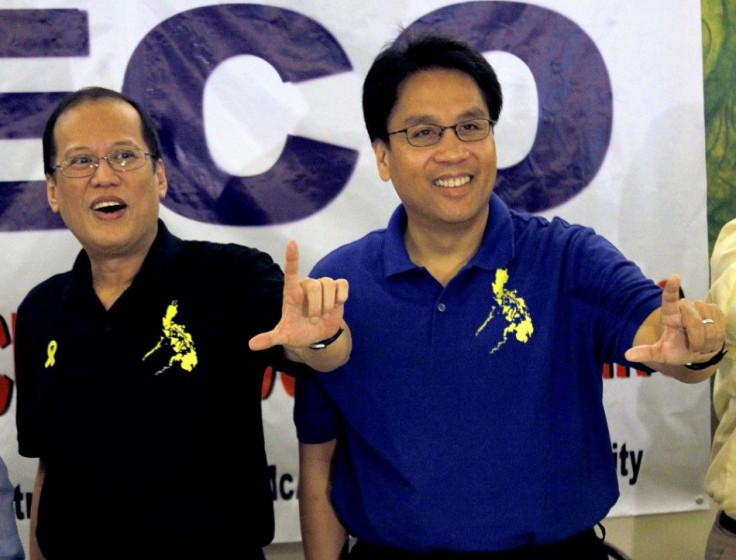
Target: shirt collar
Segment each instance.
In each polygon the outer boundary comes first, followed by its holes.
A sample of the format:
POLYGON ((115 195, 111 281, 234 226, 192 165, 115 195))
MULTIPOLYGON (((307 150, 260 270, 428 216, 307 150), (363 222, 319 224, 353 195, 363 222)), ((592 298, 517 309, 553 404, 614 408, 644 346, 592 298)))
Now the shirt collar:
MULTIPOLYGON (((471 259, 469 265, 480 268, 492 270, 505 267, 514 256, 515 234, 512 218, 512 212, 506 205, 499 196, 493 193, 489 203, 489 217, 479 250, 471 259)), ((395 210, 390 219, 386 230, 384 250, 384 268, 386 277, 405 272, 418 268, 410 259, 405 245, 404 234, 407 223, 407 214, 405 208, 402 203, 395 210)))
MULTIPOLYGON (((129 290, 142 282, 147 282, 148 279, 163 278, 166 273, 171 271, 171 267, 178 256, 182 251, 182 240, 171 234, 161 219, 159 219, 157 235, 146 257, 129 290)), ((78 253, 72 268, 69 288, 65 295, 65 299, 70 298, 82 298, 93 294, 92 287, 91 264, 86 251, 82 250, 78 253)), ((166 282, 159 280, 163 286, 166 282)))

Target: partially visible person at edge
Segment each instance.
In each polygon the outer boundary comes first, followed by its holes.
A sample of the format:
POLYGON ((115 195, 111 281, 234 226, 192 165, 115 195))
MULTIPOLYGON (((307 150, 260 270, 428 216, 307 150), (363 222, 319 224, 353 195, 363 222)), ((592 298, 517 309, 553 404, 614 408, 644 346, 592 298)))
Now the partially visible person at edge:
POLYGON ((716 304, 723 310, 726 318, 726 347, 729 352, 720 364, 714 377, 713 392, 713 404, 718 423, 713 437, 710 465, 705 477, 705 485, 707 492, 717 506, 718 511, 708 538, 705 553, 705 560, 724 560, 736 558, 736 477, 734 473, 736 464, 736 218, 723 226, 714 245, 710 263, 711 275, 711 286, 707 299, 716 304))
POLYGON ((14 506, 14 496, 15 490, 10 480, 8 470, 4 460, 0 456, 0 560, 24 560, 25 554, 20 538, 17 523, 14 506))
POLYGON ((680 277, 672 274, 663 290, 592 228, 512 211, 493 191, 498 169, 493 129, 502 107, 502 92, 495 73, 481 53, 461 41, 438 35, 402 35, 377 56, 362 87, 364 116, 381 180, 391 181, 401 201, 386 227, 331 252, 314 267, 313 276, 338 275, 350 281, 352 295, 345 314, 355 337, 350 361, 330 374, 297 378, 295 420, 300 446, 299 498, 304 548, 307 560, 337 560, 355 537, 349 559, 602 559, 607 557, 601 523, 619 495, 602 395, 602 367, 611 362, 657 371, 686 383, 702 382, 714 372, 724 341, 724 316, 715 304, 679 298, 680 277))
POLYGON ((31 512, 30 559, 264 558, 262 548, 274 538, 274 516, 261 413, 262 377, 268 365, 297 376, 313 369, 325 372, 345 363, 351 350, 351 336, 342 318, 349 287, 344 280, 299 278, 297 243, 287 243, 284 273, 268 254, 247 246, 178 239, 159 218, 160 202, 168 192, 167 176, 157 133, 150 116, 135 101, 114 91, 92 86, 67 95, 52 112, 42 137, 48 203, 83 246, 70 271, 53 276, 31 290, 18 308, 15 344, 19 454, 40 459, 31 512))

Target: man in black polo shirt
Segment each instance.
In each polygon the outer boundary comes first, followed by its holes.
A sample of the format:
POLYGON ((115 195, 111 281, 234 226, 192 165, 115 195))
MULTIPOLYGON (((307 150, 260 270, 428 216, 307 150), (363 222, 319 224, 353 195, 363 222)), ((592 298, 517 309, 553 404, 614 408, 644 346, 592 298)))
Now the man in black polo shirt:
POLYGON ((273 539, 274 524, 261 417, 261 379, 267 365, 292 374, 311 368, 327 372, 346 362, 351 350, 350 333, 342 319, 348 288, 346 280, 298 278, 298 246, 288 243, 284 272, 263 252, 240 245, 181 240, 170 233, 159 218, 159 207, 168 187, 157 134, 150 117, 134 100, 104 88, 86 88, 64 97, 48 120, 43 139, 48 202, 83 246, 71 270, 52 277, 31 290, 18 309, 15 344, 19 452, 24 456, 40 458, 31 513, 30 558, 35 559, 102 559, 263 558, 262 548, 273 539))

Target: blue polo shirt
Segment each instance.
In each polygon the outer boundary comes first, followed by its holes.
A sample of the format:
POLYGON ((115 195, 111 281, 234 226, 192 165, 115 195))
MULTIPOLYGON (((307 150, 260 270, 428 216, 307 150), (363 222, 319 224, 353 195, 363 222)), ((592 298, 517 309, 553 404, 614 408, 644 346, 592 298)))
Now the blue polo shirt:
POLYGON ((338 515, 351 534, 372 543, 412 550, 492 551, 559 541, 589 528, 604 518, 619 496, 602 396, 602 369, 605 362, 627 363, 623 357, 642 321, 661 304, 661 289, 609 242, 589 228, 512 211, 493 194, 488 225, 479 251, 446 287, 409 259, 403 240, 407 214, 400 205, 386 228, 335 250, 318 263, 311 276, 345 277, 352 289, 345 313, 354 338, 350 362, 332 373, 298 380, 294 413, 299 441, 316 444, 338 438, 331 498, 338 515))

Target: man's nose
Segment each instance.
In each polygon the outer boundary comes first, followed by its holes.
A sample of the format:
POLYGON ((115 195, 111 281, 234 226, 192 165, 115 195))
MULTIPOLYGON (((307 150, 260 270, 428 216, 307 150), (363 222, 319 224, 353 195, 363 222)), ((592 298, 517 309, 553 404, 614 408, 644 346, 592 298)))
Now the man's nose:
POLYGON ((438 149, 437 153, 441 159, 445 159, 449 158, 456 159, 461 159, 468 155, 467 142, 462 141, 457 135, 456 129, 452 127, 448 127, 443 130, 439 141, 436 145, 438 149))
POLYGON ((107 178, 112 177, 117 178, 117 174, 113 168, 107 155, 99 158, 93 174, 93 176, 99 180, 103 180, 107 178), (103 166, 103 160, 107 163, 103 166))

